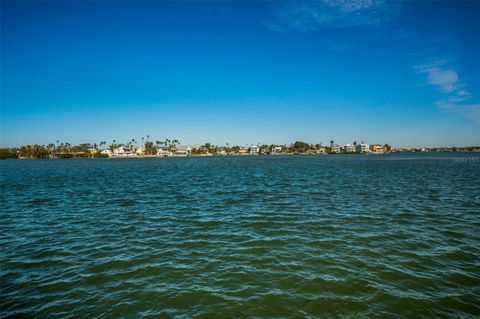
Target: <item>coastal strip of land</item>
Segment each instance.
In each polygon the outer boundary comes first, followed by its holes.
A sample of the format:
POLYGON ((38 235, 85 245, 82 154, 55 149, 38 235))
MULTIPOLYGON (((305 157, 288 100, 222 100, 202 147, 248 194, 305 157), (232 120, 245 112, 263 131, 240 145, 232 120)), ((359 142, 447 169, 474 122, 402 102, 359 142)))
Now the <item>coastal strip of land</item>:
POLYGON ((394 152, 480 152, 480 146, 460 147, 408 148, 393 148, 388 144, 368 144, 363 141, 360 143, 354 142, 343 145, 336 144, 333 140, 326 146, 321 143, 313 144, 300 141, 284 145, 270 144, 232 145, 227 144, 219 146, 208 143, 200 145, 181 145, 178 139, 170 139, 150 141, 148 136, 147 139, 142 138, 142 144, 133 139, 125 143, 118 143, 114 139, 109 145, 104 141, 96 143, 84 143, 77 145, 71 145, 70 143, 57 141, 46 145, 35 144, 9 148, 0 148, 0 159, 15 158, 121 158, 150 157, 178 157, 201 156, 244 155, 269 155, 292 154, 386 154, 394 152))

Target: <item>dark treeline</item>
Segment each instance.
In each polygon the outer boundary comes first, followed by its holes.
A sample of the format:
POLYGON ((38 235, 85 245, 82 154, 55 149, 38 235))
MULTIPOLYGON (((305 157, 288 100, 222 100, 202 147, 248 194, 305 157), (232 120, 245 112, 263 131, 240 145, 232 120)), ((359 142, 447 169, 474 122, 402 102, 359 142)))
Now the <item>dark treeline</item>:
POLYGON ((85 157, 109 157, 100 153, 100 149, 92 148, 90 144, 82 144, 75 146, 74 147, 67 143, 56 146, 54 144, 44 145, 27 145, 16 148, 4 148, 0 149, 0 159, 13 158, 62 158, 85 157))

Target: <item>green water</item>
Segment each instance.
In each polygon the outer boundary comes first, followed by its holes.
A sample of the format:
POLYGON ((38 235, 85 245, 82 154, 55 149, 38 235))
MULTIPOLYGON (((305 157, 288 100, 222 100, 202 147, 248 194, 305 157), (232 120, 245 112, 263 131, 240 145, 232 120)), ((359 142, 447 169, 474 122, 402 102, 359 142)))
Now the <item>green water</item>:
POLYGON ((0 230, 1 248, 1 317, 44 318, 478 318, 480 312, 480 155, 451 153, 447 154, 398 154, 379 156, 284 156, 134 159, 7 160, 0 162, 1 200, 0 230))

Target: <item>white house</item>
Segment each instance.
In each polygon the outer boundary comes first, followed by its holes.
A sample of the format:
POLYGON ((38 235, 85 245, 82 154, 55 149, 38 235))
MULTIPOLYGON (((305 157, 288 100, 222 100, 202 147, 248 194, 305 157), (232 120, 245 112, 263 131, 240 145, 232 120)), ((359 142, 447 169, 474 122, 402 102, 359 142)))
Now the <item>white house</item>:
POLYGON ((157 156, 164 157, 168 157, 173 155, 173 153, 167 149, 165 148, 158 148, 157 151, 157 156))
POLYGON ((130 148, 123 146, 122 146, 113 150, 113 155, 119 157, 127 157, 134 156, 134 151, 130 148))
POLYGON ((346 144, 344 147, 345 152, 348 153, 355 153, 356 151, 356 145, 352 144, 346 144))
POLYGON ((282 147, 280 146, 275 146, 273 147, 272 148, 272 153, 280 153, 282 151, 282 147))
POLYGON ((341 153, 341 149, 339 145, 337 144, 331 144, 330 149, 331 147, 331 153, 335 153, 337 154, 341 153))
POLYGON ((331 142, 330 140, 330 145, 331 153, 337 154, 341 153, 341 147, 337 144, 335 144, 333 140, 331 142))
POLYGON ((109 157, 113 156, 113 152, 109 149, 105 149, 101 151, 101 154, 104 154, 109 156, 109 157))
POLYGON ((187 156, 191 155, 192 148, 189 146, 177 146, 174 152, 174 155, 179 156, 187 156))
POLYGON ((356 152, 359 153, 368 153, 370 152, 370 148, 368 144, 362 143, 357 145, 356 146, 356 152))
POLYGON ((258 154, 259 152, 259 146, 255 145, 252 145, 250 148, 250 154, 258 154))

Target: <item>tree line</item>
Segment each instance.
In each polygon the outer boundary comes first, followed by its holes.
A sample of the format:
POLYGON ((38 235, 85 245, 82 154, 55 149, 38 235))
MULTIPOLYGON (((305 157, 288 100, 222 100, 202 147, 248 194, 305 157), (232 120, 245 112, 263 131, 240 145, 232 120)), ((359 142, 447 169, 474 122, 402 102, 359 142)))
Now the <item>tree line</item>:
MULTIPOLYGON (((178 139, 158 139, 151 141, 149 135, 138 140, 134 138, 125 143, 117 143, 116 139, 109 143, 102 141, 95 143, 82 143, 78 145, 73 145, 67 142, 61 142, 57 139, 56 143, 51 143, 47 145, 40 145, 36 144, 23 146, 15 148, 4 148, 0 149, 0 159, 13 158, 66 158, 91 157, 95 158, 108 157, 106 154, 102 154, 102 150, 108 149, 112 151, 119 147, 135 148, 140 141, 143 146, 142 151, 144 155, 155 155, 159 148, 175 151, 180 142, 178 139)), ((288 145, 281 145, 256 143, 256 145, 231 145, 227 143, 221 146, 208 143, 192 148, 191 155, 213 154, 235 154, 246 153, 253 146, 255 146, 260 154, 285 153, 289 153, 300 154, 316 152, 320 150, 326 153, 331 153, 330 147, 321 145, 323 143, 312 144, 301 141, 297 141, 288 145)), ((383 146, 390 151, 390 146, 386 144, 383 146)))
POLYGON ((15 158, 86 158, 91 157, 95 158, 108 157, 108 155, 100 153, 102 150, 107 149, 113 150, 119 147, 127 147, 132 148, 137 145, 140 141, 144 147, 144 153, 147 155, 152 155, 156 153, 158 147, 166 147, 171 149, 176 147, 181 142, 177 139, 170 139, 150 141, 150 135, 145 136, 138 140, 134 138, 125 143, 118 143, 115 139, 110 143, 103 141, 92 143, 82 143, 78 145, 73 145, 68 142, 61 142, 57 139, 56 143, 51 143, 47 145, 40 145, 36 144, 10 148, 0 148, 0 159, 15 158))

